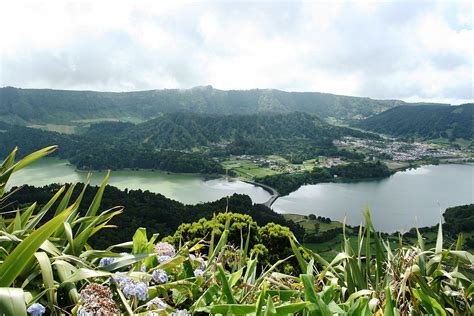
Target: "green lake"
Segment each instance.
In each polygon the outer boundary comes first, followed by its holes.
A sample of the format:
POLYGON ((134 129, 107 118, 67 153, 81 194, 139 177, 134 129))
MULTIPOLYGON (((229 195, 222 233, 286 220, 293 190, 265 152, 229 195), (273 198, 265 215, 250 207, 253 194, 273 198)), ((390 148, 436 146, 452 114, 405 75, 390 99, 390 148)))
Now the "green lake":
MULTIPOLYGON (((237 193, 249 195, 255 203, 262 203, 268 200, 270 196, 266 191, 259 187, 244 182, 221 178, 207 180, 204 176, 189 174, 176 174, 159 171, 137 170, 121 170, 112 172, 108 183, 121 189, 140 189, 162 194, 167 197, 181 202, 187 204, 196 204, 202 202, 212 201, 237 193)), ((24 169, 14 174, 10 182, 10 186, 17 186, 23 184, 27 184, 37 186, 42 186, 53 183, 84 182, 87 176, 87 172, 78 171, 66 161, 53 158, 47 158, 38 161, 24 169)), ((106 173, 102 172, 94 171, 92 175, 91 183, 95 185, 100 184, 106 173)))

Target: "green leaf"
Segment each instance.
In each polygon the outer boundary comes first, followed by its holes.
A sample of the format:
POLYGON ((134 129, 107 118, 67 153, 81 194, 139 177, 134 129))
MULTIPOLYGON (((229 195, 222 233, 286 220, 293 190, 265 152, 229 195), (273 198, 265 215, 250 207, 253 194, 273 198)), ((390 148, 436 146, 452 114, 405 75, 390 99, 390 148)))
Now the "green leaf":
POLYGON ((76 271, 67 279, 63 282, 70 282, 72 283, 86 279, 93 278, 95 278, 107 276, 112 276, 113 274, 109 272, 94 270, 83 268, 81 268, 76 271))
POLYGON ((47 296, 50 310, 53 310, 56 303, 56 295, 55 290, 53 273, 50 262, 49 258, 45 252, 38 252, 34 254, 39 264, 41 271, 44 286, 47 291, 47 296))
POLYGON ((28 223, 25 227, 26 230, 33 229, 37 226, 47 212, 56 201, 63 192, 66 186, 62 186, 54 195, 42 208, 28 223))
POLYGON ((306 270, 307 272, 307 263, 303 258, 300 251, 297 246, 296 247, 295 240, 296 240, 294 236, 290 236, 292 237, 289 237, 290 244, 293 251, 300 266, 301 271, 305 272, 306 270))
POLYGON ((59 146, 56 145, 52 146, 46 147, 30 154, 22 159, 17 163, 14 165, 14 169, 13 172, 15 172, 25 167, 35 161, 45 156, 50 154, 55 151, 58 147, 59 146))
POLYGON ((304 292, 305 300, 306 300, 313 303, 317 303, 317 295, 314 288, 314 279, 313 275, 303 274, 301 274, 300 277, 303 283, 304 287, 304 292))
POLYGON ((136 231, 132 238, 133 242, 132 254, 148 253, 148 241, 147 237, 146 228, 139 227, 136 231))
POLYGON ((221 263, 220 262, 217 266, 218 269, 217 276, 220 281, 222 286, 222 290, 224 294, 227 298, 227 302, 230 304, 235 304, 236 302, 234 297, 232 293, 232 289, 227 280, 224 269, 223 268, 221 263))
POLYGON ((255 305, 253 304, 221 304, 219 305, 213 305, 207 308, 206 311, 212 314, 233 315, 242 315, 253 314, 255 311, 255 305))
POLYGON ((296 314, 303 310, 308 304, 309 303, 303 302, 299 302, 301 303, 283 304, 282 305, 275 307, 275 308, 277 315, 283 315, 296 314))
POLYGON ((106 185, 110 176, 110 170, 109 170, 97 192, 93 200, 86 213, 85 217, 95 216, 97 211, 99 208, 106 185))
POLYGON ((0 288, 0 311, 2 315, 27 316, 25 300, 23 289, 19 288, 0 288))
POLYGON ((69 208, 49 221, 33 232, 20 243, 6 258, 0 267, 0 286, 4 287, 8 287, 12 285, 16 278, 24 269, 35 253, 40 247, 63 223, 73 208, 69 208))
POLYGON ((264 316, 270 315, 272 316, 277 314, 276 310, 273 303, 272 298, 271 296, 268 296, 267 299, 266 307, 264 315, 266 315, 264 316))
MULTIPOLYGON (((213 262, 214 260, 220 252, 221 250, 227 242, 228 234, 229 236, 229 230, 227 229, 225 229, 221 236, 218 243, 214 249, 211 256, 210 256, 208 260, 209 262, 213 262)), ((209 265, 206 269, 206 271, 210 269, 211 265, 209 265)))

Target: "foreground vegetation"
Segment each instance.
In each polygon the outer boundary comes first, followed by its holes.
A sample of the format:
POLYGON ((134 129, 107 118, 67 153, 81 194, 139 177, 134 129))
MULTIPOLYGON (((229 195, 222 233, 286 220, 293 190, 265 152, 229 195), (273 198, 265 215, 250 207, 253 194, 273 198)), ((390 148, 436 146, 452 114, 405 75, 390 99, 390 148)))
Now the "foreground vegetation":
MULTIPOLYGON (((106 183, 104 180, 90 204, 82 205, 83 193, 71 200, 74 186, 64 187, 53 193, 50 201, 38 210, 35 202, 14 211, 14 218, 0 217, 0 311, 7 315, 40 315, 44 313, 55 315, 65 314, 84 315, 102 314, 185 315, 191 314, 254 315, 370 315, 375 314, 394 315, 407 314, 466 315, 474 312, 473 303, 474 286, 472 280, 473 254, 462 250, 462 236, 451 246, 444 242, 442 228, 440 224, 435 248, 427 248, 419 232, 415 244, 394 249, 374 228, 367 211, 365 227, 360 227, 354 244, 343 229, 342 251, 330 262, 300 245, 287 229, 284 234, 263 236, 270 242, 278 243, 283 235, 291 247, 291 255, 270 265, 265 262, 257 248, 250 248, 251 240, 256 237, 247 218, 237 226, 230 214, 222 214, 201 227, 211 227, 209 236, 196 240, 186 234, 193 233, 192 225, 173 236, 171 242, 178 242, 178 248, 158 239, 159 235, 148 236, 145 229, 137 229, 131 241, 111 246, 104 250, 95 250, 89 244, 88 239, 110 227, 109 221, 124 210, 120 207, 99 211, 106 183), (42 224, 42 219, 48 213, 54 213, 54 217, 42 224), (290 262, 292 271, 285 271, 284 266, 290 262), (57 200, 58 206, 51 208, 57 200), (236 234, 240 242, 235 243, 236 234)), ((0 194, 3 211, 16 192, 5 193, 7 182, 11 175, 33 161, 53 151, 51 146, 15 163, 15 152, 9 155, 0 166, 0 194)))

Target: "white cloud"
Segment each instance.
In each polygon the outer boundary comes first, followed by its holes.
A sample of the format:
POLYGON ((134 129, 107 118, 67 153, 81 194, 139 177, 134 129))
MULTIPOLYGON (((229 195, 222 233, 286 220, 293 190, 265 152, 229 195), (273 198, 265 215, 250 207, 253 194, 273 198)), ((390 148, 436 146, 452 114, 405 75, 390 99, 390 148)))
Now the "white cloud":
POLYGON ((468 1, 337 1, 301 2, 261 1, 255 2, 221 1, 124 1, 11 0, 0 3, 0 84, 23 87, 108 90, 118 91, 163 88, 185 88, 207 84, 224 89, 274 88, 287 90, 332 92, 340 94, 420 101, 446 101, 454 103, 472 101, 474 41, 472 3, 468 1))

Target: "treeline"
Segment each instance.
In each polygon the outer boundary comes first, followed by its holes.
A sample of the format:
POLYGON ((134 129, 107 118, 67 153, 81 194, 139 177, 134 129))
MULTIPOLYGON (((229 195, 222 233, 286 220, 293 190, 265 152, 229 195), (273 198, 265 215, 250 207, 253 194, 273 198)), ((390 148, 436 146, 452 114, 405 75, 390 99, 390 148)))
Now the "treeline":
POLYGON ((379 161, 375 162, 358 162, 334 166, 330 168, 322 167, 313 168, 313 170, 308 172, 288 174, 280 174, 268 176, 257 179, 257 181, 275 188, 281 195, 286 195, 296 190, 301 186, 307 184, 314 184, 322 182, 334 181, 336 179, 351 180, 358 179, 381 178, 390 176, 393 172, 384 164, 379 161))
MULTIPOLYGON (((289 227, 294 234, 299 237, 303 236, 304 230, 298 225, 291 221, 287 221, 283 216, 260 204, 253 204, 249 196, 236 194, 216 201, 194 205, 186 205, 167 198, 160 194, 139 190, 120 190, 112 186, 106 186, 101 205, 101 210, 106 210, 117 205, 117 200, 124 208, 124 212, 113 219, 109 224, 116 225, 118 229, 102 230, 100 235, 93 236, 92 243, 95 247, 101 248, 106 245, 110 245, 130 240, 138 227, 145 227, 149 233, 159 233, 161 237, 172 235, 181 224, 196 222, 202 218, 211 219, 213 215, 227 210, 236 213, 251 215, 253 219, 258 225, 263 226, 271 222, 289 227)), ((43 187, 24 186, 15 194, 10 207, 25 205, 31 201, 37 201, 39 205, 44 205, 60 187, 57 183, 43 187)), ((82 205, 90 205, 96 191, 98 187, 89 187, 85 193, 82 205)), ((72 198, 76 197, 82 188, 82 184, 78 184, 75 189, 72 198)), ((84 214, 86 210, 80 209, 80 213, 84 214)))
POLYGON ((459 138, 470 140, 474 139, 474 104, 466 104, 458 106, 424 105, 412 106, 401 106, 390 109, 377 115, 353 124, 357 127, 400 137, 418 137, 426 139, 445 138, 449 139, 453 141, 459 138))
POLYGON ((450 234, 455 235, 461 232, 474 232, 474 204, 470 204, 466 205, 458 206, 455 207, 447 208, 443 215, 445 223, 445 228, 450 234))

